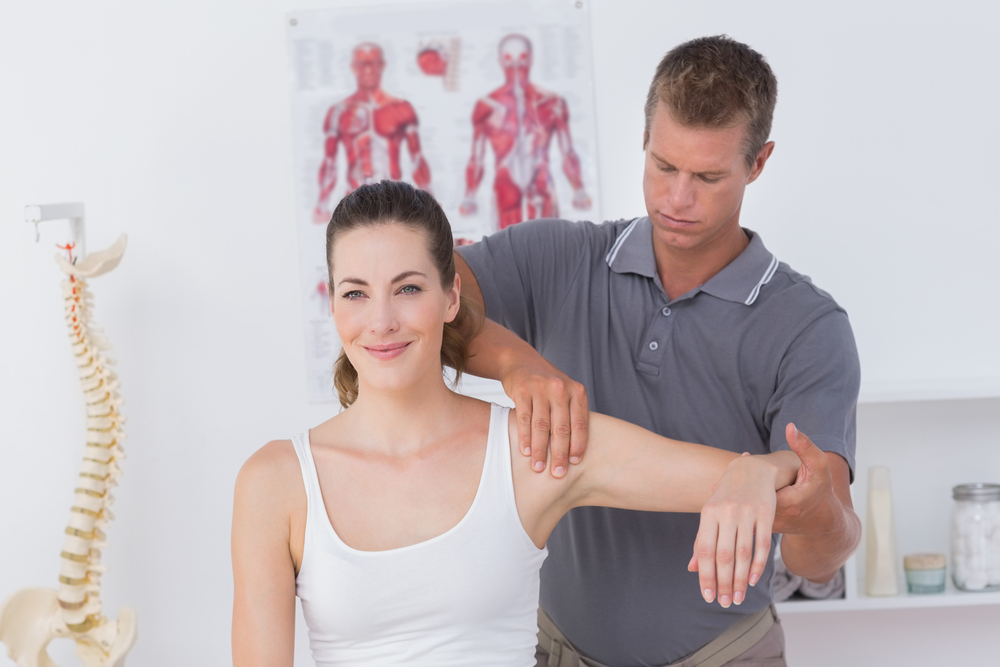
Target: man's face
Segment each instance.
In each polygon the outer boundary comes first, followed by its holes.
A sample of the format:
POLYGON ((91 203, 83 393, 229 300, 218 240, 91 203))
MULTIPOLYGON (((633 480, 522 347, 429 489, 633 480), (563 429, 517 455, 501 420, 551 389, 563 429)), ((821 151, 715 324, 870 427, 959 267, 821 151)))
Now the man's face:
POLYGON ((503 69, 508 82, 516 81, 523 84, 528 81, 528 77, 531 65, 531 50, 530 45, 524 38, 517 37, 505 40, 501 45, 499 56, 500 64, 503 69))
POLYGON ((652 116, 645 151, 643 189, 646 208, 654 228, 654 246, 667 247, 679 250, 706 249, 716 242, 720 242, 739 227, 739 215, 745 187, 759 175, 770 149, 763 150, 752 170, 746 164, 743 150, 744 126, 724 128, 685 127, 676 122, 661 102, 652 116))
POLYGON ((360 47, 353 52, 352 69, 356 77, 358 88, 365 90, 376 90, 380 85, 381 77, 384 67, 381 50, 374 47, 360 47))

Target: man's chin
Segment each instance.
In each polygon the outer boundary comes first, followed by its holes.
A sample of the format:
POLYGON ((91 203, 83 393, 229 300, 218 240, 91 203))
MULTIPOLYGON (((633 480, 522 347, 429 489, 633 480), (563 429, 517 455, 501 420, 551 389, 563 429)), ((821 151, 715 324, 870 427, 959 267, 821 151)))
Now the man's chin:
POLYGON ((691 224, 679 227, 673 225, 667 226, 660 224, 654 223, 653 228, 654 243, 682 250, 697 247, 701 241, 696 223, 691 224))

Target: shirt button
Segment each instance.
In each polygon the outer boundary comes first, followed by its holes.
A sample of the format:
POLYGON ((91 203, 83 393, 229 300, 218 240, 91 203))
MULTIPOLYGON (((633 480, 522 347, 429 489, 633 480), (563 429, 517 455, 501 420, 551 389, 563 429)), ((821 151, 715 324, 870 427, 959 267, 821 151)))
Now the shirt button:
POLYGON ((668 316, 672 313, 670 308, 665 306, 661 311, 663 316, 668 316))
POLYGON ((657 341, 651 341, 648 346, 651 351, 655 351, 658 349, 658 345, 657 341))

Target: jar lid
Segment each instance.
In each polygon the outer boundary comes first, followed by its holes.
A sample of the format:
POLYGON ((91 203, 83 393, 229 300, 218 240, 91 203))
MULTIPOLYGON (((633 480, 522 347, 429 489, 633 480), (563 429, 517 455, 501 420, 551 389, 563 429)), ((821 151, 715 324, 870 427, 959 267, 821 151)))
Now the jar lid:
POLYGON ((974 484, 964 484, 953 487, 953 498, 956 500, 989 501, 1000 500, 1000 484, 982 483, 976 483, 974 484))
POLYGON ((904 568, 907 570, 927 570, 944 568, 946 563, 945 555, 941 554, 924 553, 920 554, 909 554, 904 557, 904 568))

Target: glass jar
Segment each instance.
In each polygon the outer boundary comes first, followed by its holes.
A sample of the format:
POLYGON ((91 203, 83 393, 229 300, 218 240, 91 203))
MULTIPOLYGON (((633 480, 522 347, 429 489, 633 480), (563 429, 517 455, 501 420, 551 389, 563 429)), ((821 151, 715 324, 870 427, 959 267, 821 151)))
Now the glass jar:
POLYGON ((968 591, 983 591, 1000 590, 1000 484, 987 484, 979 483, 958 485, 953 488, 954 505, 952 519, 952 577, 957 588, 968 591))

